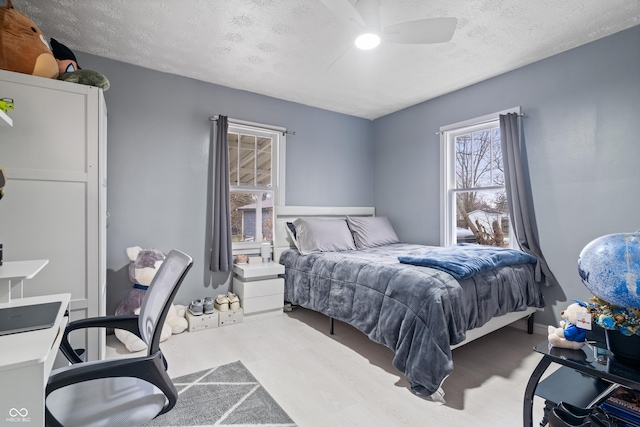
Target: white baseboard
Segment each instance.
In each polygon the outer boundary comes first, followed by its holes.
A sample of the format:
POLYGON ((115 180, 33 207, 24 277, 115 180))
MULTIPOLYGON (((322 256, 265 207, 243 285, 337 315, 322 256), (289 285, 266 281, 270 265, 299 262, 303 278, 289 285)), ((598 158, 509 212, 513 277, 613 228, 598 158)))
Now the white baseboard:
MULTIPOLYGON (((542 324, 534 322, 533 329, 533 333, 545 336, 549 335, 547 330, 548 328, 547 324, 542 324)), ((510 324, 509 326, 518 329, 525 331, 529 330, 528 329, 527 324, 527 319, 521 319, 517 321, 510 324)))

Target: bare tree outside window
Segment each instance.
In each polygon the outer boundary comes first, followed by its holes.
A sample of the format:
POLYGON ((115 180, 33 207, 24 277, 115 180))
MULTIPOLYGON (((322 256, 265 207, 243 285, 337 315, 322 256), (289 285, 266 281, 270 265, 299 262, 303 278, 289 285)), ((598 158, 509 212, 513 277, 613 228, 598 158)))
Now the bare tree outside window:
POLYGON ((243 211, 238 208, 249 205, 253 203, 253 194, 236 192, 232 192, 230 195, 230 208, 231 218, 232 242, 241 242, 246 240, 246 236, 243 229, 243 211))
POLYGON ((499 127, 491 127, 455 137, 455 154, 456 158, 455 173, 456 187, 455 191, 457 236, 457 241, 475 242, 482 245, 509 247, 509 214, 505 186, 503 161, 500 142, 500 134, 499 127))

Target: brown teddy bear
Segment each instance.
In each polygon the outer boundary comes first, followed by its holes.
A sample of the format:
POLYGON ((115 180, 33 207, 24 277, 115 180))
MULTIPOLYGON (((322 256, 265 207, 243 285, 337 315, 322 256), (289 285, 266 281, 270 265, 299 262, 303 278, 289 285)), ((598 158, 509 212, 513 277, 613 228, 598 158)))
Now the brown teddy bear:
POLYGON ((14 9, 11 0, 7 0, 6 7, 0 7, 0 69, 49 78, 57 78, 59 73, 58 64, 46 40, 41 31, 33 21, 24 14, 14 9))

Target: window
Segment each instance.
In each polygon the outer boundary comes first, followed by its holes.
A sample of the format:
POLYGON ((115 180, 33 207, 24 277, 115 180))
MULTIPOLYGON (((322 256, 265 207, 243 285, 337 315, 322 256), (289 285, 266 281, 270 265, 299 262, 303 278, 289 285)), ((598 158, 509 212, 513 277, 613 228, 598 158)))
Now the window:
POLYGON ((512 242, 510 221, 505 184, 504 167, 500 138, 499 115, 511 112, 520 113, 518 108, 441 128, 442 160, 442 228, 441 245, 446 246, 465 242, 491 246, 510 247, 512 242))
POLYGON ((261 242, 271 242, 273 238, 273 206, 284 205, 284 148, 285 140, 284 131, 230 122, 228 132, 229 154, 230 202, 233 250, 258 248, 261 242))

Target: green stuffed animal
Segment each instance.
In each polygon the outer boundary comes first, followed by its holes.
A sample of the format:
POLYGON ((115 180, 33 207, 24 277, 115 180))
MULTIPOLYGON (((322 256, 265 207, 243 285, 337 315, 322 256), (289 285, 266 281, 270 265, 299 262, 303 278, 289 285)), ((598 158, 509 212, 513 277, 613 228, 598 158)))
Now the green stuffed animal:
POLYGON ((91 86, 99 87, 105 91, 109 89, 110 85, 109 80, 105 76, 100 73, 96 71, 83 69, 78 69, 78 70, 66 73, 59 77, 58 79, 64 81, 86 85, 91 86))

